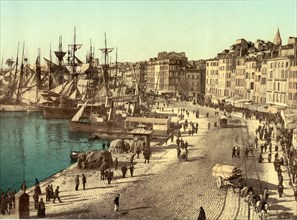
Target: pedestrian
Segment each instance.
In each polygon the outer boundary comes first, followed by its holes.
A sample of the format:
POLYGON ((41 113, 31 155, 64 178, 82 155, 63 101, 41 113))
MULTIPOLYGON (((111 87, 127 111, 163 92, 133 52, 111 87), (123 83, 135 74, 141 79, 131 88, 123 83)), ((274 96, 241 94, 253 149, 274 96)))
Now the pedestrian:
POLYGON ((134 158, 136 154, 137 153, 135 153, 131 155, 130 159, 130 163, 133 164, 134 158))
POLYGON ((41 195, 41 189, 39 183, 36 185, 35 186, 34 191, 37 195, 41 195))
POLYGON ((49 184, 46 188, 46 201, 50 201, 50 186, 49 184))
POLYGON ((187 140, 184 145, 184 147, 187 151, 188 145, 189 147, 187 140))
POLYGON ((140 147, 137 147, 136 151, 137 157, 138 160, 139 158, 139 154, 140 156, 141 151, 140 147))
POLYGON ((124 164, 121 169, 122 173, 122 176, 124 179, 127 171, 127 168, 125 164, 124 164))
POLYGON ((237 157, 240 158, 240 147, 237 147, 237 157))
POLYGON ((131 164, 129 168, 131 177, 133 177, 134 167, 132 163, 131 164))
POLYGON ((115 170, 117 170, 118 164, 118 158, 116 156, 115 163, 115 170))
POLYGON ((27 188, 26 181, 23 181, 22 185, 21 186, 21 191, 22 189, 25 193, 27 188))
POLYGON ((181 150, 178 146, 177 149, 177 157, 178 159, 181 153, 181 150))
POLYGON ((79 175, 77 175, 75 179, 75 190, 78 191, 79 185, 79 175))
POLYGON ((179 137, 177 137, 176 142, 176 143, 179 148, 180 142, 180 141, 179 137))
POLYGON ((267 187, 263 190, 265 191, 263 193, 264 199, 267 203, 267 201, 269 196, 269 191, 267 187))
POLYGON ((54 197, 54 192, 53 185, 50 185, 50 199, 53 199, 54 197))
POLYGON ((105 147, 106 145, 104 141, 102 144, 102 149, 105 150, 105 147))
POLYGON ((87 181, 86 180, 86 176, 83 174, 82 173, 82 178, 83 190, 85 190, 85 185, 87 181))
POLYGON ((210 129, 210 123, 208 123, 208 129, 210 129))
POLYGON ((35 191, 33 197, 34 201, 34 205, 35 209, 38 209, 39 197, 37 193, 35 191))
POLYGON ((248 158, 249 151, 247 147, 245 150, 245 157, 248 158))
POLYGON ((197 220, 206 220, 206 217, 205 212, 202 206, 201 208, 200 206, 198 218, 197 220))
POLYGON ((59 195, 60 191, 59 190, 59 186, 57 186, 55 190, 54 195, 53 203, 55 203, 55 201, 57 198, 59 202, 62 203, 62 202, 59 195))
POLYGON ((112 179, 113 179, 114 174, 113 171, 112 172, 110 168, 106 173, 106 177, 108 182, 108 184, 110 184, 112 179))
POLYGON ((150 159, 151 153, 151 152, 149 148, 145 149, 143 153, 145 161, 144 162, 144 163, 148 162, 148 164, 150 159))
POLYGON ((6 201, 7 203, 5 196, 3 192, 1 195, 0 193, 1 198, 0 196, 0 204, 1 214, 4 215, 5 215, 6 211, 6 204, 7 206, 6 201))
POLYGON ((262 163, 263 161, 262 153, 261 152, 258 159, 258 163, 262 163))
POLYGON ((236 150, 235 145, 232 150, 232 158, 236 157, 236 150))
POLYGON ((279 198, 281 198, 283 193, 283 186, 282 185, 278 185, 278 188, 279 198))
POLYGON ((118 213, 119 207, 119 200, 120 194, 117 194, 116 198, 114 200, 114 211, 117 211, 118 213))
POLYGON ((101 173, 100 177, 101 175, 101 180, 104 180, 105 178, 105 170, 103 166, 100 170, 100 175, 101 173))
POLYGON ((37 217, 41 218, 44 217, 45 217, 45 205, 43 199, 44 198, 41 198, 38 204, 38 208, 37 217))
POLYGON ((36 177, 35 180, 35 185, 39 184, 39 181, 36 177))
POLYGON ((278 175, 278 183, 279 181, 278 185, 283 185, 283 177, 280 173, 280 175, 278 175))

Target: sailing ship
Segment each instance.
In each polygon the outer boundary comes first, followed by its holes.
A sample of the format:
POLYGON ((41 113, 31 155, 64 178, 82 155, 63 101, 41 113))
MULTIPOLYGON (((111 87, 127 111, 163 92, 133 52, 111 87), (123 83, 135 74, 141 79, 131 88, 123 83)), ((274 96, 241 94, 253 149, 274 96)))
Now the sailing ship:
MULTIPOLYGON (((45 100, 46 100, 43 105, 43 117, 46 119, 71 119, 76 113, 78 111, 84 100, 90 96, 90 88, 94 87, 96 82, 96 76, 88 77, 90 75, 89 72, 95 72, 95 68, 92 61, 93 56, 89 60, 89 67, 86 72, 87 72, 87 76, 84 80, 82 77, 79 77, 80 73, 77 68, 83 65, 82 61, 79 60, 76 55, 76 51, 81 48, 82 44, 76 44, 76 28, 74 28, 74 43, 68 46, 68 66, 64 66, 63 59, 66 54, 67 53, 62 51, 62 40, 60 37, 59 50, 54 52, 59 61, 59 65, 54 64, 52 61, 46 60, 50 67, 50 74, 49 87, 53 84, 58 86, 50 89, 42 94, 45 100)), ((90 109, 90 107, 86 109, 90 109)))
MULTIPOLYGON (((91 101, 94 103, 95 99, 99 105, 91 108, 91 112, 86 116, 82 115, 85 111, 88 101, 84 104, 73 118, 69 122, 69 131, 99 132, 106 134, 111 134, 114 136, 121 136, 127 132, 124 127, 125 119, 128 115, 133 115, 135 107, 135 105, 138 101, 138 95, 127 95, 125 96, 121 94, 122 83, 119 83, 118 88, 116 84, 117 83, 113 83, 113 89, 110 88, 111 80, 110 67, 108 63, 108 56, 110 52, 112 52, 113 48, 107 48, 106 34, 105 37, 105 48, 101 49, 104 54, 104 65, 102 65, 102 71, 103 81, 97 94, 94 95, 91 101)), ((114 78, 115 82, 118 80, 114 78)))
POLYGON ((35 71, 28 63, 28 59, 24 56, 24 52, 25 44, 23 44, 23 49, 20 68, 19 70, 19 45, 18 43, 18 48, 16 62, 12 59, 7 59, 6 63, 9 67, 9 71, 5 72, 1 77, 0 83, 2 88, 0 96, 0 111, 42 111, 36 104, 38 101, 38 91, 42 86, 43 80, 41 79, 42 75, 40 64, 40 49, 39 51, 39 55, 36 60, 35 71))

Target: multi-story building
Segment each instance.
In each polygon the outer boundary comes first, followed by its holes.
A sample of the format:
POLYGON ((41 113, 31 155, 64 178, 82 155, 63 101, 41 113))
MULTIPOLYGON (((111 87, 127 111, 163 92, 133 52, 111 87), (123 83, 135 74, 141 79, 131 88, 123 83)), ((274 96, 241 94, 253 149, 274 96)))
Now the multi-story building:
POLYGON ((219 84, 219 59, 215 58, 216 59, 210 59, 206 61, 206 82, 205 97, 207 102, 211 101, 211 98, 215 98, 218 97, 219 93, 219 88, 218 90, 219 84))
POLYGON ((232 60, 228 50, 225 50, 223 54, 219 54, 219 71, 218 88, 219 96, 224 97, 230 96, 231 92, 231 82, 232 64, 232 60))
POLYGON ((184 70, 184 77, 180 80, 183 82, 180 82, 181 86, 181 93, 186 97, 191 97, 195 100, 201 100, 205 93, 205 61, 203 60, 199 60, 197 61, 189 61, 187 65, 184 70))
POLYGON ((296 108, 297 88, 296 58, 297 52, 297 38, 290 37, 287 45, 282 45, 282 40, 278 29, 273 42, 268 41, 258 40, 254 43, 248 42, 243 39, 239 39, 230 48, 230 50, 225 50, 215 58, 207 60, 206 65, 206 95, 210 95, 218 99, 228 96, 235 99, 248 99, 257 104, 269 104, 269 106, 287 106, 290 108, 296 108), (218 62, 218 65, 213 65, 218 62))
POLYGON ((291 63, 290 68, 289 79, 288 98, 288 108, 297 109, 297 38, 290 37, 288 43, 287 47, 282 50, 281 53, 284 53, 291 58, 291 63))
POLYGON ((235 92, 234 97, 236 97, 242 99, 244 98, 245 94, 245 57, 237 57, 236 59, 235 76, 235 92))
POLYGON ((291 61, 290 73, 289 78, 288 99, 288 108, 295 109, 297 109, 297 58, 293 58, 291 61))
POLYGON ((160 93, 168 93, 175 94, 179 93, 180 87, 180 76, 184 75, 184 71, 185 63, 187 62, 187 58, 184 52, 180 53, 170 52, 171 53, 164 52, 158 53, 158 58, 152 58, 147 62, 146 71, 146 81, 147 85, 146 90, 148 91, 152 91, 160 93))
POLYGON ((246 58, 245 67, 245 85, 244 98, 255 102, 255 80, 257 69, 257 60, 255 56, 251 56, 251 57, 246 58))
POLYGON ((266 102, 270 104, 274 104, 283 106, 287 106, 288 94, 288 81, 290 66, 290 59, 286 57, 279 57, 275 58, 267 59, 267 89, 266 102))

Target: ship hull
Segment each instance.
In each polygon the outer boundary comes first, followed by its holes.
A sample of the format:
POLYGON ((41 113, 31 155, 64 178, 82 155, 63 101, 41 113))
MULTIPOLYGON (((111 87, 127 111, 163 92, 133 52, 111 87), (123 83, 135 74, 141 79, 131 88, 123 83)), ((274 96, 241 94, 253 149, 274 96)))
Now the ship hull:
POLYGON ((68 126, 70 131, 75 131, 92 133, 96 133, 96 137, 100 139, 112 139, 128 137, 126 136, 130 134, 122 127, 124 126, 116 126, 118 127, 113 126, 109 126, 102 124, 95 124, 89 123, 77 122, 69 121, 68 126))
POLYGON ((0 112, 42 112, 42 108, 38 106, 30 105, 9 105, 1 104, 0 107, 0 112))
POLYGON ((78 108, 74 107, 57 107, 47 106, 43 106, 43 115, 44 119, 70 119, 75 115, 78 110, 78 108))

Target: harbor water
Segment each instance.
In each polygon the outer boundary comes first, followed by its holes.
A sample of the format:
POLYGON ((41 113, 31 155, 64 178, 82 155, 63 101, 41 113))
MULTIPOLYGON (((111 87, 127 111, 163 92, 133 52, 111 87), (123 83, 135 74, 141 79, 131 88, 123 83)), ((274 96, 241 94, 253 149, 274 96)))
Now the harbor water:
POLYGON ((34 185, 36 177, 40 181, 71 165, 70 154, 71 150, 84 151, 95 149, 102 149, 102 145, 103 141, 88 141, 88 134, 84 133, 70 132, 68 129, 68 120, 47 120, 43 119, 42 113, 30 112, 0 112, 0 189, 5 190, 9 188, 12 190, 19 190, 24 179, 28 187, 34 185))

